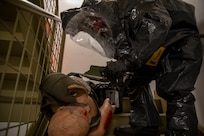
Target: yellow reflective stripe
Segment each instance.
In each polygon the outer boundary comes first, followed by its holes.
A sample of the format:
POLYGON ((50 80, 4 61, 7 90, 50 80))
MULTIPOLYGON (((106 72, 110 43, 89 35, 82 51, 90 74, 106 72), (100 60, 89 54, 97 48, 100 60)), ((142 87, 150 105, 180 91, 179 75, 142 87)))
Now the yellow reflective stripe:
POLYGON ((153 66, 157 66, 161 56, 163 53, 165 49, 165 47, 161 46, 163 47, 161 47, 155 51, 148 61, 147 60, 146 65, 153 66))

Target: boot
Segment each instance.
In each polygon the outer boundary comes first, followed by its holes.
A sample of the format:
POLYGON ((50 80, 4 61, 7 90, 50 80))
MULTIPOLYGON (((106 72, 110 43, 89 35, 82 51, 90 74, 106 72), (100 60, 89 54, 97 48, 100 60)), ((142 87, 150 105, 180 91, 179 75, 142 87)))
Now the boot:
POLYGON ((124 126, 121 126, 114 129, 114 135, 117 136, 159 136, 159 134, 158 127, 136 127, 128 125, 124 126))
POLYGON ((114 133, 117 136, 127 135, 128 136, 133 136, 137 135, 142 136, 148 136, 149 133, 152 136, 156 136, 158 133, 158 129, 161 123, 160 117, 158 112, 153 101, 153 100, 150 89, 148 84, 146 85, 140 85, 135 87, 131 89, 129 89, 129 96, 131 108, 130 113, 130 125, 126 126, 121 126, 117 128, 115 128, 114 133))
POLYGON ((167 125, 166 136, 198 136, 198 127, 197 129, 198 122, 195 109, 194 103, 195 99, 193 95, 194 94, 188 94, 188 95, 184 97, 177 100, 168 101, 167 104, 167 125))

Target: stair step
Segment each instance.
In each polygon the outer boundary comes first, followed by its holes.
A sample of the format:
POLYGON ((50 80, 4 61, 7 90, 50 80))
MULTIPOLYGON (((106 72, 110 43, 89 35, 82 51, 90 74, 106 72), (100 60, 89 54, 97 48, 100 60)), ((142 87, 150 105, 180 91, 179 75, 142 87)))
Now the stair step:
MULTIPOLYGON (((109 136, 113 135, 114 129, 114 128, 118 127, 122 125, 128 125, 129 123, 129 119, 130 113, 121 113, 119 114, 114 114, 110 122, 109 128, 108 128, 107 132, 107 136, 109 136)), ((160 117, 162 122, 162 124, 159 129, 160 134, 164 134, 166 127, 166 117, 165 113, 160 113, 160 117)))
MULTIPOLYGON (((130 107, 131 109, 129 99, 128 97, 123 97, 123 104, 122 102, 123 106, 122 104, 123 109, 123 113, 126 113, 130 112, 130 107)), ((155 98, 154 101, 159 113, 163 113, 164 111, 162 107, 161 99, 157 98, 155 98)))
POLYGON ((0 31, 0 40, 3 40, 12 41, 10 40, 22 42, 24 41, 24 37, 23 37, 22 33, 17 32, 12 35, 12 34, 6 31, 0 31))
POLYGON ((123 97, 123 104, 122 102, 123 113, 129 113, 130 111, 130 107, 131 109, 129 99, 128 97, 123 97))
POLYGON ((18 66, 13 66, 12 68, 10 67, 6 67, 6 71, 4 71, 4 66, 0 65, 0 73, 14 74, 18 74, 19 72, 23 74, 24 75, 28 75, 29 73, 29 67, 21 67, 20 71, 18 66))
POLYGON ((130 113, 122 113, 118 114, 114 114, 110 122, 109 127, 107 131, 107 134, 108 136, 111 135, 109 136, 113 135, 114 131, 114 128, 118 127, 122 125, 126 125, 129 124, 129 117, 130 113))
MULTIPOLYGON (((118 127, 122 125, 127 125, 129 124, 130 108, 131 108, 130 105, 129 97, 123 97, 122 108, 123 106, 123 113, 115 114, 113 116, 110 123, 106 136, 114 136, 114 128, 118 127)), ((160 127, 159 126, 159 130, 160 134, 164 134, 165 133, 166 125, 166 114, 164 112, 162 104, 163 104, 160 98, 156 97, 155 99, 154 97, 154 101, 159 113, 161 120, 162 123, 160 127)))
MULTIPOLYGON (((27 90, 25 93, 25 90, 16 90, 15 94, 14 95, 14 90, 1 90, 0 97, 3 98, 3 97, 6 98, 14 98, 14 97, 18 99, 22 99, 22 101, 25 97, 26 95, 26 99, 35 99, 37 100, 39 96, 40 95, 38 91, 27 90)), ((0 100, 1 102, 2 100, 2 99, 0 100)))

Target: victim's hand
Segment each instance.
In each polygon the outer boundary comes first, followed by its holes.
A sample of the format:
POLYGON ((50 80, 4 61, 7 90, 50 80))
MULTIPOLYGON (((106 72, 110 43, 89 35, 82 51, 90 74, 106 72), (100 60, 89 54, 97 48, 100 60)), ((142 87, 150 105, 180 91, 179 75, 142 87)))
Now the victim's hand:
POLYGON ((100 122, 98 126, 98 127, 88 134, 88 136, 103 136, 106 132, 110 123, 112 117, 116 108, 116 105, 111 105, 110 103, 110 99, 108 98, 106 98, 103 103, 104 104, 100 107, 101 117, 100 122))

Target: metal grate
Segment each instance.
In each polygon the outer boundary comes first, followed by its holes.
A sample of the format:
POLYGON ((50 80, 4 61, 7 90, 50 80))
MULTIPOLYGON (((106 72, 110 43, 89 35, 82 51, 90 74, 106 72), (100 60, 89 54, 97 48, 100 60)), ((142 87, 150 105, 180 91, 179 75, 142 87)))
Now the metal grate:
MULTIPOLYGON (((5 2, 0 2, 0 108, 1 112, 0 117, 0 136, 25 136, 31 126, 40 118, 40 98, 39 85, 42 78, 45 74, 53 72, 61 72, 62 59, 64 46, 64 34, 62 29, 61 22, 34 13, 17 7, 12 5, 5 2)), ((50 9, 47 11, 56 12, 57 10, 56 3, 54 9, 50 9)), ((48 6, 48 2, 51 2, 53 7, 53 1, 45 1, 48 6)))

